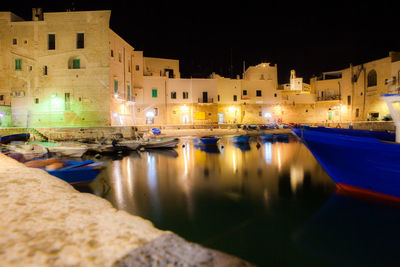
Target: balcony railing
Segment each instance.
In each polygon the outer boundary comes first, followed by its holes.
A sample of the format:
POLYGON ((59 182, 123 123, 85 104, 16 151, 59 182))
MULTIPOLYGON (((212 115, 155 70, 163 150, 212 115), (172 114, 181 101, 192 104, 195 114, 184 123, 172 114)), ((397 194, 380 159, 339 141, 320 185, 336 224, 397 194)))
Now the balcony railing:
POLYGON ((341 99, 340 95, 334 95, 332 96, 321 96, 317 97, 317 101, 328 101, 337 100, 341 100, 341 99))
POLYGON ((204 99, 202 98, 198 98, 198 103, 213 103, 213 98, 204 99))

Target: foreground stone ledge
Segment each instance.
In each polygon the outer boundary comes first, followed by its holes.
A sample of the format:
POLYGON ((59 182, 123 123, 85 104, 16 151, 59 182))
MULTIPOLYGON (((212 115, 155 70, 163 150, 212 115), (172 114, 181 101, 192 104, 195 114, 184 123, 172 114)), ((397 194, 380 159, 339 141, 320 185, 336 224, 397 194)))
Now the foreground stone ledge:
POLYGON ((151 266, 248 266, 249 264, 237 258, 190 243, 170 232, 158 230, 148 221, 141 218, 113 208, 109 202, 92 194, 81 193, 65 182, 48 174, 40 169, 28 168, 12 159, 0 154, 0 266, 7 266, 151 266))

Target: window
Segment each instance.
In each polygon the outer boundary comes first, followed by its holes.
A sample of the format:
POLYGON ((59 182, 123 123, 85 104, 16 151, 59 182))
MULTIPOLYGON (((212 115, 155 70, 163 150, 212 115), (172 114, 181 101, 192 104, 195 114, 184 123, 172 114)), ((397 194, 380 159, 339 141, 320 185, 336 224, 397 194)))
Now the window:
POLYGON ((355 116, 358 117, 359 117, 359 109, 357 107, 355 116))
POLYGON ((377 84, 377 74, 375 70, 372 70, 368 73, 367 78, 367 86, 369 87, 378 85, 377 84))
POLYGON ((0 101, 4 101, 4 95, 0 95, 0 101))
POLYGON ((136 71, 139 71, 140 68, 139 65, 136 65, 135 67, 136 71))
POLYGON ((217 95, 217 99, 219 103, 220 100, 220 95, 217 95))
POLYGON ((55 50, 55 34, 48 34, 48 50, 55 50))
POLYGON ((70 93, 65 93, 65 110, 70 110, 70 93))
POLYGON ((247 90, 243 90, 243 95, 246 96, 247 94, 247 90))
POLYGON ((347 96, 347 105, 351 105, 351 96, 347 96))
POLYGON ((259 112, 259 116, 262 116, 262 112, 259 112))
POLYGON ((118 80, 114 80, 114 93, 118 93, 118 80))
POLYGON ((77 47, 75 48, 79 49, 83 49, 84 47, 84 33, 77 33, 77 41, 76 45, 77 47))
POLYGON ((119 52, 118 56, 119 62, 122 62, 121 52, 120 54, 119 52))
POLYGON ((158 116, 158 108, 154 108, 154 115, 157 116, 158 116))
POLYGON ((131 100, 131 92, 130 85, 127 85, 127 99, 130 100, 131 100))
POLYGON ((277 94, 275 92, 274 97, 277 97, 277 94))
POLYGON ((152 96, 153 98, 157 98, 157 89, 152 89, 152 96))
POLYGON ((114 54, 112 48, 110 52, 111 57, 114 57, 114 54))
POLYGON ((33 67, 31 66, 29 66, 29 71, 32 71, 33 67))
POLYGON ((72 61, 73 65, 72 68, 75 69, 80 69, 80 59, 73 59, 73 63, 72 61))
POLYGON ((237 95, 233 95, 233 101, 237 101, 237 95))
POLYGON ((260 79, 260 80, 264 80, 265 78, 264 79, 264 74, 261 74, 260 79))
POLYGON ((128 61, 128 71, 130 74, 131 70, 131 63, 129 59, 128 61))
POLYGON ((176 92, 171 92, 171 99, 176 99, 176 92))
POLYGON ((260 90, 256 90, 256 95, 257 97, 261 97, 262 95, 262 91, 260 90))
POLYGON ((17 39, 15 38, 13 38, 13 42, 12 43, 13 45, 17 45, 17 39))
POLYGON ((184 91, 183 94, 183 99, 188 99, 188 92, 184 91))
POLYGON ((43 71, 43 75, 47 76, 48 72, 48 69, 46 65, 45 64, 43 71))
POLYGON ((22 59, 15 59, 15 70, 22 70, 22 59))
POLYGON ((39 98, 35 98, 35 99, 34 103, 37 104, 39 104, 39 98))
POLYGON ((29 42, 26 40, 24 40, 24 44, 27 44, 29 42))

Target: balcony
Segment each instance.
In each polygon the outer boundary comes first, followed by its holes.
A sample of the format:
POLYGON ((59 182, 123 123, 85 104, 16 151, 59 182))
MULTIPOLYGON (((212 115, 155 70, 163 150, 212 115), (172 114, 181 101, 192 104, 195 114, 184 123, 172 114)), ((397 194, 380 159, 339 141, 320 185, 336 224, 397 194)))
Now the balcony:
POLYGON ((209 98, 205 99, 201 98, 198 98, 198 103, 213 103, 213 98, 209 98))
POLYGON ((332 101, 341 100, 341 99, 340 95, 333 95, 329 96, 319 96, 317 97, 317 101, 332 101))

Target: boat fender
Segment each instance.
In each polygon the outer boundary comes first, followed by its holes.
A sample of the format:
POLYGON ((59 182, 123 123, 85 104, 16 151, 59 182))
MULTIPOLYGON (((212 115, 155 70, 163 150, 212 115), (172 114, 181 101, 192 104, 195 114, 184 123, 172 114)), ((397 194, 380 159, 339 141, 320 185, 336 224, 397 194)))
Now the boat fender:
POLYGON ((260 143, 257 143, 256 146, 258 150, 261 146, 260 143))
POLYGON ((143 152, 144 150, 145 152, 145 148, 144 147, 140 147, 139 151, 143 152))
POLYGON ((185 148, 185 144, 182 144, 182 148, 185 148))

